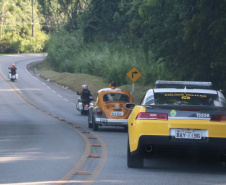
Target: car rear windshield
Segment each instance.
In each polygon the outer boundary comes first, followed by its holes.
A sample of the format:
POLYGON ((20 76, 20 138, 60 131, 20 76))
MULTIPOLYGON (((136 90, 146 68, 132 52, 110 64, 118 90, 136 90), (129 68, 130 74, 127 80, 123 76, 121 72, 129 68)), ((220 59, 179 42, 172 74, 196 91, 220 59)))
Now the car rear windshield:
POLYGON ((110 94, 106 94, 103 96, 103 100, 104 102, 113 101, 119 101, 130 102, 130 97, 128 95, 116 93, 108 93, 110 94))
POLYGON ((169 93, 163 92, 165 93, 156 93, 154 94, 155 104, 164 105, 195 105, 212 106, 219 106, 219 99, 217 94, 212 94, 188 93, 169 93))

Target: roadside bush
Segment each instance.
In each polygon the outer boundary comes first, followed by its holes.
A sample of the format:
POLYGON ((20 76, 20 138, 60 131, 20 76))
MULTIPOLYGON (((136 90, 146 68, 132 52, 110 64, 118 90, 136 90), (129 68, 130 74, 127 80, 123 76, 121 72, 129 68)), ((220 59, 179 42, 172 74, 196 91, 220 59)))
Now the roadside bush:
POLYGON ((74 71, 73 59, 72 59, 74 54, 77 53, 76 50, 79 49, 80 51, 83 44, 81 40, 77 34, 73 35, 70 34, 66 31, 62 29, 60 32, 51 35, 50 39, 47 44, 47 49, 48 55, 46 59, 46 61, 50 62, 52 66, 54 66, 55 69, 60 72, 69 72, 66 70, 70 69, 70 71, 74 71))
POLYGON ((4 39, 1 40, 0 49, 0 53, 32 53, 43 52, 45 48, 46 42, 48 40, 48 36, 46 34, 39 32, 37 32, 34 38, 30 36, 30 37, 21 38, 18 34, 13 34, 11 33, 7 35, 5 35, 4 39))
POLYGON ((0 54, 7 53, 7 51, 9 47, 9 45, 6 41, 6 39, 1 39, 0 42, 0 54))
POLYGON ((131 82, 125 74, 135 65, 143 75, 136 83, 145 84, 143 85, 152 84, 158 79, 170 79, 169 73, 165 64, 160 61, 155 62, 153 54, 150 51, 149 56, 149 61, 146 60, 143 49, 136 46, 126 45, 120 42, 110 43, 84 43, 83 38, 79 32, 69 33, 62 29, 59 33, 52 35, 47 45, 47 49, 48 55, 45 62, 54 67, 55 70, 59 72, 80 73, 93 75, 98 76, 104 78, 106 82, 116 81, 118 85, 122 85, 131 84, 131 82))

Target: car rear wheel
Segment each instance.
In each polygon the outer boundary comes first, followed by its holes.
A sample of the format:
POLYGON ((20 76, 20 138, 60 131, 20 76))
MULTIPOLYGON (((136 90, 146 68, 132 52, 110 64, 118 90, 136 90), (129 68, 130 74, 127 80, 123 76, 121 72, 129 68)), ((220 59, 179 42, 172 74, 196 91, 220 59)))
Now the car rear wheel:
POLYGON ((127 166, 130 168, 142 168, 143 166, 143 157, 141 153, 139 152, 133 155, 131 155, 130 151, 129 140, 128 140, 127 155, 127 166))
POLYGON ((92 120, 88 119, 88 128, 93 128, 92 120))
POLYGON ((98 129, 98 124, 95 123, 95 119, 96 118, 92 117, 92 121, 93 131, 98 131, 99 127, 98 129))

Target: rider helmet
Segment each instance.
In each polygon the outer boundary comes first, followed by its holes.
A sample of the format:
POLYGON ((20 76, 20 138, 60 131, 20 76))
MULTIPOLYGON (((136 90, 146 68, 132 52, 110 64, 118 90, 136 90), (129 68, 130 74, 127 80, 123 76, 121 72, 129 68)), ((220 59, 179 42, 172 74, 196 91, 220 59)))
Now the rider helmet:
POLYGON ((83 90, 84 89, 88 89, 88 86, 86 85, 82 85, 83 90))

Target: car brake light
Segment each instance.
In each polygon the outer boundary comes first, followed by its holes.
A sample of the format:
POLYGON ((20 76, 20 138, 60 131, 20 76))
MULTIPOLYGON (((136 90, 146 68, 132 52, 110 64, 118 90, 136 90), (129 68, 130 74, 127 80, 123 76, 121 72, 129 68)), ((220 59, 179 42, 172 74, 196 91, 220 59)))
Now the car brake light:
POLYGON ((146 119, 161 120, 167 120, 168 118, 168 114, 164 113, 156 113, 144 112, 140 112, 137 116, 136 120, 137 119, 146 119))
POLYGON ((220 121, 218 122, 222 121, 226 121, 226 115, 211 115, 211 121, 220 121))
POLYGON ((102 110, 100 109, 97 110, 97 115, 102 115, 102 110))

